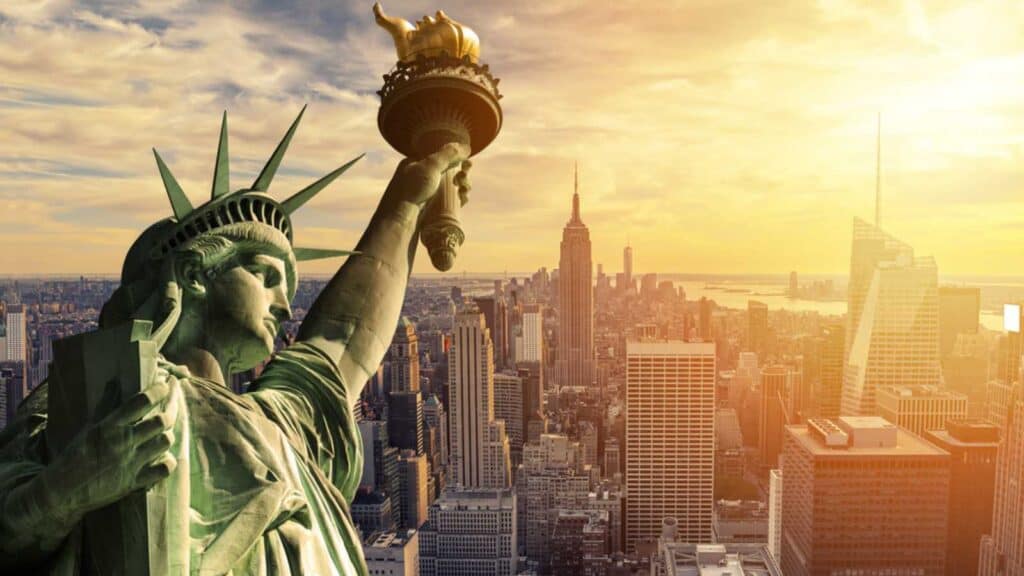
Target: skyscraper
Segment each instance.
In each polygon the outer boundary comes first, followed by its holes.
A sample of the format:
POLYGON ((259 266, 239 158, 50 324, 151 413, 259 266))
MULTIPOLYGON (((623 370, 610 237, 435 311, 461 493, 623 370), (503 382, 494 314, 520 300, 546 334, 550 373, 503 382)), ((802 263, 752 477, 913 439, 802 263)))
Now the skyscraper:
POLYGON ((628 493, 626 515, 626 552, 635 552, 639 543, 655 541, 660 535, 664 517, 674 517, 679 520, 678 530, 682 539, 691 542, 709 542, 712 536, 715 420, 715 345, 710 343, 658 342, 627 342, 626 405, 626 484, 628 493))
POLYGON ((616 286, 623 292, 633 285, 633 251, 630 245, 627 244, 623 251, 623 286, 616 286))
POLYGON ((782 505, 782 469, 774 469, 770 471, 769 480, 769 504, 768 547, 771 554, 776 562, 781 562, 782 505))
POLYGON ((761 388, 759 412, 759 432, 758 437, 762 468, 777 468, 779 456, 782 448, 784 426, 788 423, 786 411, 786 398, 792 388, 793 372, 785 366, 771 366, 764 369, 761 374, 761 388))
POLYGON ((20 304, 7 305, 6 314, 6 357, 2 360, 10 362, 27 362, 27 341, 26 318, 24 306, 20 304))
POLYGON ((464 488, 501 488, 507 486, 510 477, 508 442, 503 421, 494 421, 494 368, 492 343, 482 315, 477 309, 470 309, 456 315, 453 347, 449 360, 449 400, 451 412, 451 464, 454 471, 453 481, 464 488))
POLYGON ((837 420, 811 419, 804 425, 787 427, 782 466, 782 507, 781 566, 786 576, 812 576, 834 574, 913 574, 923 576, 944 576, 950 478, 950 454, 878 417, 841 417, 837 420))
POLYGON ((857 220, 854 229, 854 240, 849 292, 848 319, 852 326, 847 332, 847 357, 844 374, 842 413, 850 415, 876 415, 875 397, 878 387, 890 385, 921 385, 936 384, 940 377, 939 352, 937 268, 932 258, 915 258, 912 249, 887 235, 878 228, 857 220))
POLYGON ((748 331, 747 350, 757 353, 762 358, 767 358, 767 352, 769 335, 768 320, 768 306, 762 302, 751 299, 748 303, 748 331))
POLYGON ((400 527, 408 529, 417 529, 427 520, 429 467, 425 456, 416 454, 413 450, 404 450, 399 456, 397 470, 399 481, 399 491, 396 504, 399 508, 400 527))
POLYGON ((521 343, 517 342, 515 347, 516 353, 515 362, 543 362, 543 307, 538 304, 527 304, 523 310, 521 328, 521 343))
POLYGON ((415 326, 407 317, 403 316, 400 321, 385 357, 385 386, 389 392, 420 391, 419 343, 415 326))
POLYGON ((507 307, 503 296, 497 290, 493 295, 474 298, 474 300, 479 310, 484 316, 486 326, 492 339, 495 368, 499 370, 504 368, 508 357, 510 332, 507 307))
POLYGON ((509 440, 511 469, 515 470, 522 460, 522 450, 526 432, 523 419, 523 379, 517 375, 505 373, 496 373, 494 377, 494 404, 495 418, 504 422, 505 428, 509 440))
POLYGON ((841 410, 844 362, 845 327, 838 325, 830 325, 823 328, 821 352, 821 363, 819 383, 819 388, 817 392, 817 411, 819 416, 823 418, 838 418, 841 410))
POLYGON ((974 334, 978 332, 980 308, 980 287, 959 287, 943 286, 938 289, 939 307, 940 357, 944 360, 951 355, 958 335, 963 334, 974 334))
POLYGON ((710 342, 714 339, 711 327, 712 307, 712 301, 702 296, 699 302, 699 311, 698 334, 701 339, 706 342, 710 342))
POLYGON ((947 575, 977 574, 982 536, 991 533, 993 513, 993 493, 999 436, 999 428, 979 420, 955 420, 946 423, 945 429, 924 431, 923 437, 951 454, 951 479, 949 505, 949 527, 947 539, 947 575))
POLYGON ((865 222, 857 220, 854 226, 854 241, 850 275, 850 299, 847 318, 851 325, 847 332, 847 359, 843 377, 843 413, 853 415, 877 414, 876 391, 882 385, 936 384, 939 380, 939 344, 938 273, 933 258, 914 258, 912 249, 865 222))
POLYGON ((1015 576, 1024 573, 1024 495, 1024 397, 1020 385, 1016 385, 1007 412, 1006 423, 998 450, 994 494, 992 535, 983 539, 980 555, 979 576, 1015 576))
POLYGON ((414 326, 407 317, 402 316, 385 358, 384 367, 385 387, 388 391, 388 413, 387 417, 389 441, 400 450, 413 450, 417 454, 424 454, 423 404, 420 389, 420 381, 418 340, 414 326))
POLYGON ((558 368, 558 386, 589 387, 593 381, 593 305, 591 245, 588 229, 581 219, 580 210, 577 173, 571 218, 564 228, 560 249, 559 282, 558 368))

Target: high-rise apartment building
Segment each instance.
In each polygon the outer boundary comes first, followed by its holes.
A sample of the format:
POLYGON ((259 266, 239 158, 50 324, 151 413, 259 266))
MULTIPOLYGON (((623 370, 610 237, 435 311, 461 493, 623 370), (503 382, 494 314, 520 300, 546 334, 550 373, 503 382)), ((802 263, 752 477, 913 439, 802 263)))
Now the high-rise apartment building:
POLYGON ((804 425, 787 427, 782 466, 782 510, 781 567, 787 576, 822 576, 838 574, 913 574, 923 576, 944 576, 947 538, 948 504, 950 485, 950 457, 947 452, 879 417, 841 417, 837 420, 812 419, 804 425))
POLYGON ((514 490, 448 489, 430 506, 427 523, 420 528, 420 576, 463 576, 476 575, 513 576, 517 574, 517 541, 516 494, 514 490))
POLYGON ((451 465, 454 473, 452 480, 464 488, 507 488, 510 478, 509 446, 503 422, 494 418, 494 368, 492 343, 482 315, 478 310, 471 309, 456 315, 453 346, 449 361, 449 382, 451 465))
POLYGON ((927 430, 923 433, 924 438, 951 454, 951 475, 947 545, 947 575, 977 574, 982 536, 991 534, 996 463, 999 438, 999 428, 979 420, 950 420, 943 429, 927 430))
POLYGON ((950 419, 965 419, 968 415, 968 401, 965 395, 950 391, 933 385, 919 386, 886 386, 878 389, 876 399, 878 415, 892 423, 921 436, 926 430, 942 430, 950 419))
POLYGON ((560 248, 559 273, 559 307, 557 373, 559 386, 582 387, 590 386, 594 378, 593 343, 593 303, 591 245, 588 229, 581 219, 577 176, 571 217, 564 229, 560 248))
POLYGON ((674 517, 679 520, 679 532, 686 541, 709 542, 712 535, 715 431, 715 345, 710 343, 668 342, 628 342, 626 362, 626 482, 628 494, 626 516, 626 552, 634 552, 640 542, 653 542, 659 537, 664 517, 674 517))

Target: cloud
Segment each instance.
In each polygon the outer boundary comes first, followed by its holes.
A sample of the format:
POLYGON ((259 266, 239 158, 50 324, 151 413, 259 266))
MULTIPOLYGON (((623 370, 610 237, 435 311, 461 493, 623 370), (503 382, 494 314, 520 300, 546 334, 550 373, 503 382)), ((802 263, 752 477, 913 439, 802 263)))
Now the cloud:
MULTIPOLYGON (((502 80, 504 127, 493 146, 475 159, 472 200, 462 215, 468 239, 455 269, 490 270, 499 262, 515 271, 557 265, 560 230, 568 216, 573 162, 579 162, 585 220, 591 228, 596 261, 618 262, 627 234, 638 252, 638 269, 670 271, 842 271, 847 267, 850 217, 873 213, 875 113, 883 111, 883 182, 887 223, 913 237, 919 252, 935 254, 945 272, 987 272, 999 263, 977 254, 981 241, 951 242, 956 236, 1021 246, 997 212, 1018 196, 1024 117, 1021 113, 1024 9, 1017 3, 821 0, 695 0, 652 3, 631 0, 601 5, 575 0, 491 4, 458 0, 444 6, 452 17, 471 24, 483 40, 482 56, 502 80), (953 228, 940 235, 926 232, 940 222, 953 228)), ((310 106, 271 192, 283 198, 362 151, 368 157, 296 216, 302 239, 310 245, 353 244, 399 159, 376 132, 379 79, 395 62, 392 41, 372 24, 368 5, 356 2, 137 2, 132 0, 3 2, 0 12, 0 202, 31 202, 32 220, 10 221, 5 238, 47 258, 0 254, 0 269, 33 272, 117 271, 130 239, 168 209, 149 149, 156 146, 195 203, 208 194, 221 111, 228 110, 233 185, 250 183, 302 105, 310 106)), ((390 12, 412 20, 437 8, 425 0, 386 4, 390 12)), ((317 263, 310 270, 327 273, 332 263, 317 263)), ((424 257, 416 270, 431 270, 424 257)))

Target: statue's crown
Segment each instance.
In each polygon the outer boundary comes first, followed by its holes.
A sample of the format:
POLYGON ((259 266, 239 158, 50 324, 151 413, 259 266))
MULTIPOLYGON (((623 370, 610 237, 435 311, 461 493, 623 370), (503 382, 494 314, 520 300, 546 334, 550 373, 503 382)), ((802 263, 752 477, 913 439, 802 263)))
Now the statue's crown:
POLYGON ((421 56, 429 58, 446 54, 457 59, 467 58, 474 63, 479 62, 480 48, 479 37, 472 29, 450 18, 439 9, 434 16, 425 16, 414 25, 408 21, 398 17, 386 16, 379 2, 373 8, 377 23, 391 34, 394 41, 399 61, 410 62, 421 56))
MULTIPOLYGON (((169 252, 201 235, 232 224, 247 222, 259 223, 277 229, 292 243, 293 229, 289 216, 359 160, 362 154, 281 202, 268 195, 267 191, 305 110, 304 106, 250 188, 229 192, 227 121, 226 111, 223 117, 210 201, 194 208, 173 175, 154 148, 154 154, 174 215, 171 221, 174 225, 153 242, 149 257, 160 260, 169 252)), ((348 251, 292 247, 297 261, 308 260, 352 254, 348 251)))

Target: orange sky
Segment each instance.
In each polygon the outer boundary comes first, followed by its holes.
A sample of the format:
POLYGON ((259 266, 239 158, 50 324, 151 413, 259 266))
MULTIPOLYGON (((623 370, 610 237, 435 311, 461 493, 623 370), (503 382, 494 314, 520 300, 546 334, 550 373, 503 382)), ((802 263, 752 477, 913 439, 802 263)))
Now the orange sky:
MULTIPOLYGON (((1024 6, 1021 2, 721 0, 605 3, 559 0, 543 2, 386 2, 387 12, 413 19, 440 7, 479 32, 483 58, 502 81, 505 126, 495 143, 474 162, 474 195, 462 214, 467 238, 455 271, 524 271, 557 266, 560 229, 569 216, 573 161, 580 161, 583 220, 591 227, 595 260, 612 273, 621 269, 621 249, 629 236, 638 272, 846 272, 852 218, 874 216, 875 112, 882 111, 883 226, 938 262, 940 274, 1017 274, 1024 249, 1024 34, 1024 6)), ((128 245, 147 224, 171 213, 149 148, 156 146, 196 204, 208 195, 221 110, 228 109, 233 188, 249 184, 303 103, 310 106, 271 192, 281 199, 363 151, 369 156, 298 213, 296 241, 304 246, 352 247, 398 159, 375 129, 379 81, 395 60, 389 37, 372 23, 371 2, 235 3, 163 2, 151 7, 127 2, 79 3, 51 1, 0 4, 0 238, 0 274, 117 272, 128 245)), ((328 272, 333 264, 317 262, 303 272, 328 272)), ((416 271, 433 271, 422 252, 416 271)))

